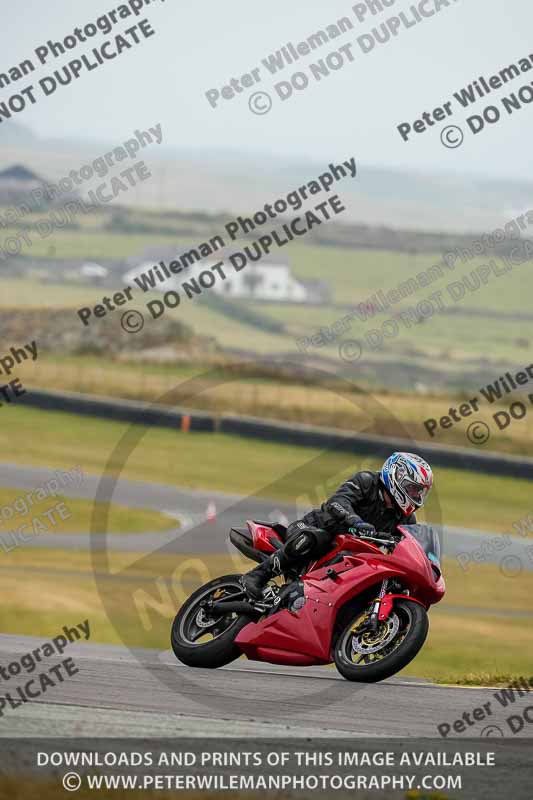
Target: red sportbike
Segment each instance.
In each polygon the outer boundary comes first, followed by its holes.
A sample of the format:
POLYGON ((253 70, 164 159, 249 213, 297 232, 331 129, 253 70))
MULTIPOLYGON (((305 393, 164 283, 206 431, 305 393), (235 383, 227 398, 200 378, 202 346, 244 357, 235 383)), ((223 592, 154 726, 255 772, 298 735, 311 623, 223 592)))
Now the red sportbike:
MULTIPOLYGON (((240 575, 226 575, 211 581, 194 592, 178 612, 172 627, 171 644, 177 659, 190 666, 212 668, 221 667, 244 655, 253 660, 296 666, 335 664, 341 674, 350 681, 374 682, 390 677, 411 662, 423 645, 428 631, 428 608, 444 597, 445 586, 440 567, 440 542, 435 530, 425 525, 398 526, 396 533, 377 533, 373 536, 337 535, 329 553, 298 572, 292 571, 268 584, 261 602, 250 601, 240 583, 240 575)), ((231 542, 247 557, 260 562, 283 546, 286 530, 283 525, 248 521, 246 529, 231 529, 231 542)))

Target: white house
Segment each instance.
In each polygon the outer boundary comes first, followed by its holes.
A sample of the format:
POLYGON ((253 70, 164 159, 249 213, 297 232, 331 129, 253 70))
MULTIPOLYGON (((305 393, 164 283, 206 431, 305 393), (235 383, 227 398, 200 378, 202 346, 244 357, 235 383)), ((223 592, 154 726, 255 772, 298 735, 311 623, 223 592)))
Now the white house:
MULTIPOLYGON (((213 287, 213 291, 228 298, 258 300, 274 302, 299 302, 304 303, 308 301, 308 291, 305 285, 295 278, 292 274, 288 264, 263 261, 256 264, 249 264, 237 273, 227 261, 226 280, 217 282, 213 287)), ((194 277, 197 273, 216 264, 221 259, 209 258, 188 271, 194 277)))
MULTIPOLYGON (((325 284, 315 281, 302 281, 292 275, 289 263, 281 257, 264 257, 258 262, 251 262, 239 271, 235 271, 229 260, 232 250, 223 250, 192 265, 178 274, 154 286, 154 290, 165 292, 171 289, 178 289, 183 282, 197 277, 202 272, 223 261, 226 280, 215 282, 211 291, 229 299, 316 304, 325 303, 329 298, 329 289, 325 284)), ((161 260, 169 262, 175 259, 180 252, 178 248, 168 249, 157 248, 153 250, 146 250, 140 258, 128 260, 129 271, 124 275, 124 280, 130 283, 142 273, 147 273, 161 260)))

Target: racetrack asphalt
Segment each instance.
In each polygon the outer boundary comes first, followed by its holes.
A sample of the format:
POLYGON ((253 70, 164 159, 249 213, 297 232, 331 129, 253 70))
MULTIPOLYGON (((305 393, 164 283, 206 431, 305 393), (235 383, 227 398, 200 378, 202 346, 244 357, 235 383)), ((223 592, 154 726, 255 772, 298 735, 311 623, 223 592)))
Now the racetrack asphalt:
MULTIPOLYGON (((229 552, 228 532, 232 526, 245 526, 245 519, 278 520, 282 514, 289 520, 296 519, 296 507, 286 502, 246 497, 207 490, 199 490, 145 482, 121 479, 117 482, 111 502, 133 508, 149 509, 165 513, 179 520, 179 528, 165 532, 134 534, 93 533, 92 538, 87 534, 70 535, 49 533, 33 538, 27 546, 86 551, 90 548, 142 553, 146 554, 165 546, 165 552, 208 554, 229 552), (208 506, 216 510, 216 518, 212 521, 206 521, 208 506)), ((468 553, 488 545, 482 559, 486 563, 501 563, 502 557, 519 558, 523 569, 533 570, 533 558, 524 558, 524 539, 509 536, 509 544, 502 552, 488 546, 498 534, 444 526, 443 531, 443 555, 453 558, 463 553, 468 553)), ((54 477, 54 470, 2 463, 0 467, 0 485, 29 491, 54 477)), ((61 494, 67 497, 83 498, 92 501, 96 498, 99 480, 97 476, 85 474, 80 488, 61 487, 61 494)), ((9 524, 4 523, 3 529, 9 530, 9 524)))
MULTIPOLYGON (((439 738, 438 725, 453 723, 467 712, 472 723, 461 734, 450 731, 448 738, 511 736, 506 719, 511 714, 520 714, 530 702, 527 695, 518 698, 511 709, 502 707, 494 698, 495 688, 467 688, 440 686, 415 679, 394 677, 377 684, 361 684, 346 682, 333 668, 323 667, 298 668, 272 665, 240 659, 227 667, 215 670, 191 669, 178 663, 171 651, 141 650, 131 651, 119 646, 73 643, 62 654, 48 658, 38 668, 47 669, 67 656, 73 659, 80 672, 49 690, 39 698, 13 709, 6 707, 0 722, 0 736, 106 736, 155 737, 159 736, 342 737, 416 737, 439 738), (476 722, 471 711, 490 702, 491 714, 476 722)), ((41 644, 42 640, 32 637, 0 635, 0 664, 5 666, 41 644)), ((527 724, 518 736, 533 736, 533 726, 527 724)), ((32 676, 19 675, 12 683, 19 685, 32 676)), ((10 683, 2 682, 0 697, 10 690, 10 683)))

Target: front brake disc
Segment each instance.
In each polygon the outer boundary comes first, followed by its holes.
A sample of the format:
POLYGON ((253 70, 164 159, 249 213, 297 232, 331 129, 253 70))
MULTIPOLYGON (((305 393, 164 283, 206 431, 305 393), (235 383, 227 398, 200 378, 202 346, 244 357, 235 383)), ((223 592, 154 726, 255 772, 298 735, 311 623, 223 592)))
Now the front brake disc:
POLYGON ((386 622, 380 624, 380 628, 376 633, 370 632, 364 632, 358 636, 355 633, 352 638, 352 653, 365 654, 371 654, 380 651, 394 639, 399 629, 399 620, 396 614, 393 612, 386 622))

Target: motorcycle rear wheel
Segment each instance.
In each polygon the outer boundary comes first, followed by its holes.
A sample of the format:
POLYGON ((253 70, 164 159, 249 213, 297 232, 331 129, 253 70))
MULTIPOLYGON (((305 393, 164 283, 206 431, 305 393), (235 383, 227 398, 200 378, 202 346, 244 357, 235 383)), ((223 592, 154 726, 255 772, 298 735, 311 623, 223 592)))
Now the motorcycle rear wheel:
POLYGON ((358 633, 353 620, 347 625, 340 635, 335 646, 334 657, 336 666, 341 675, 348 680, 358 682, 375 682, 383 680, 397 673, 413 660, 425 642, 429 627, 428 615, 424 607, 417 603, 407 599, 396 602, 388 620, 380 623, 376 634, 358 633))
POLYGON ((215 668, 225 666, 240 657, 242 653, 234 643, 236 636, 251 620, 249 616, 237 614, 233 612, 223 615, 209 615, 201 606, 202 602, 211 599, 229 598, 233 594, 243 592, 239 582, 241 575, 226 575, 213 580, 196 590, 181 607, 173 622, 171 630, 171 643, 172 649, 178 660, 190 667, 215 668))

